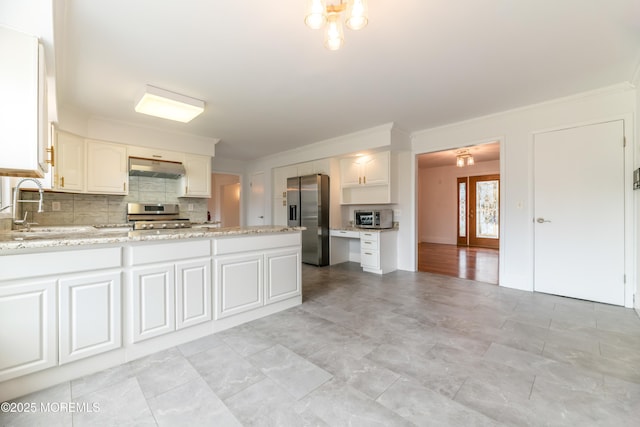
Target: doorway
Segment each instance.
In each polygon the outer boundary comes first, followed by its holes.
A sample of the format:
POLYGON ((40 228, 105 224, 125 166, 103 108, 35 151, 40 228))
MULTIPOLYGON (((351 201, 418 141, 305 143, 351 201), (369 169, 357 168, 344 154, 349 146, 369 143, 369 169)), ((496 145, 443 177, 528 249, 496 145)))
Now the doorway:
POLYGON ((212 195, 208 203, 208 211, 211 222, 221 227, 235 227, 240 225, 241 183, 241 175, 221 173, 212 173, 211 183, 212 195))
POLYGON ((499 256, 500 187, 499 183, 500 167, 500 142, 493 142, 457 149, 422 154, 418 156, 417 203, 418 246, 417 250, 418 270, 498 284, 499 256), (470 196, 477 200, 471 204, 470 196), (464 191, 461 199, 461 182, 464 191))

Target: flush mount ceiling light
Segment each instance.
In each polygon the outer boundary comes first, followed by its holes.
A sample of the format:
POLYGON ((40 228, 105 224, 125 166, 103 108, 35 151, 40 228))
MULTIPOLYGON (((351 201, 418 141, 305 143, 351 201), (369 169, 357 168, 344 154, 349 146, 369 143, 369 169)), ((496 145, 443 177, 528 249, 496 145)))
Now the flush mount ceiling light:
POLYGON ((321 29, 327 24, 325 36, 325 46, 330 50, 337 50, 344 44, 344 35, 342 27, 343 13, 345 13, 344 22, 351 30, 358 30, 364 28, 368 22, 368 8, 366 0, 341 0, 337 1, 311 0, 309 2, 308 14, 305 18, 305 24, 312 29, 321 29))
POLYGON ((462 167, 466 166, 470 166, 474 165, 474 159, 473 157, 467 149, 463 149, 465 150, 460 150, 456 151, 456 166, 458 167, 462 167))
POLYGON ((204 107, 205 103, 203 101, 148 85, 147 84, 145 92, 141 97, 135 108, 136 112, 185 123, 189 122, 204 111, 204 107))

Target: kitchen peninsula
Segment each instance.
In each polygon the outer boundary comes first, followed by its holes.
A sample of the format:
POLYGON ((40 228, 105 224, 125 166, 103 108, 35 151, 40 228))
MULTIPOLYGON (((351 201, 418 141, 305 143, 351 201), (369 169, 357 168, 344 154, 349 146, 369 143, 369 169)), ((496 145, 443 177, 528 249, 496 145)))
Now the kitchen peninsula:
POLYGON ((265 227, 200 228, 154 231, 131 231, 127 228, 82 227, 41 227, 26 231, 0 231, 0 328, 4 331, 0 338, 0 402, 114 366, 301 304, 301 227, 265 227))

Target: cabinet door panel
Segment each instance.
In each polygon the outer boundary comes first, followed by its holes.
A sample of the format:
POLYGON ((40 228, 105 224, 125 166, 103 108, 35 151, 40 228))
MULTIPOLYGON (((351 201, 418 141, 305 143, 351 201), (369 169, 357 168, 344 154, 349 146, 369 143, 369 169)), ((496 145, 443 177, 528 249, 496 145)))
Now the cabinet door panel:
POLYGON ((56 365, 57 361, 55 294, 55 281, 42 282, 0 287, 0 382, 56 365))
POLYGON ((176 329, 180 329, 207 321, 211 320, 211 290, 210 259, 197 261, 180 263, 176 264, 176 329))
POLYGON ((231 256, 221 257, 215 260, 216 294, 216 318, 222 318, 262 306, 264 302, 263 293, 263 279, 264 271, 262 254, 231 256))
POLYGON ((364 165, 365 184, 370 185, 383 185, 389 183, 390 161, 389 152, 380 152, 372 155, 364 165))
POLYGON ((63 191, 83 192, 85 189, 85 142, 83 138, 69 133, 58 131, 57 134, 56 161, 54 171, 54 185, 58 190, 63 191))
POLYGON ((128 178, 127 149, 125 145, 114 144, 97 141, 87 141, 87 192, 106 194, 127 194, 128 178))
POLYGON ((348 158, 346 159, 341 159, 340 162, 341 184, 342 187, 359 186, 362 182, 362 166, 357 159, 348 158))
POLYGON ((147 268, 134 269, 132 273, 133 297, 133 343, 173 331, 175 327, 175 294, 173 264, 147 268))
POLYGON ((266 254, 266 292, 265 301, 267 304, 300 295, 301 291, 301 273, 300 269, 301 263, 300 254, 300 250, 296 249, 284 251, 266 254))
POLYGON ((211 197, 211 157, 198 155, 185 155, 184 159, 184 163, 186 171, 186 175, 181 180, 182 187, 180 190, 180 196, 195 197, 211 197))
POLYGON ((113 272, 89 277, 78 277, 60 280, 59 284, 60 318, 60 364, 66 363, 121 347, 121 274, 113 272))

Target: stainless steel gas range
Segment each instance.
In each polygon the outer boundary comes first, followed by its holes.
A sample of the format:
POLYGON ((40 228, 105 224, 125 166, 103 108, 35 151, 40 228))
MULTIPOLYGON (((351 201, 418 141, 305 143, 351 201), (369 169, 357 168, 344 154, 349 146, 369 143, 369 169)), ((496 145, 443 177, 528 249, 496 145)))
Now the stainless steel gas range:
POLYGON ((171 229, 190 228, 191 224, 190 219, 180 218, 179 204, 156 204, 128 203, 127 210, 127 220, 133 224, 133 230, 154 230, 171 229))

